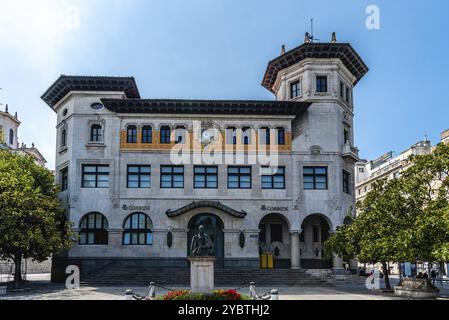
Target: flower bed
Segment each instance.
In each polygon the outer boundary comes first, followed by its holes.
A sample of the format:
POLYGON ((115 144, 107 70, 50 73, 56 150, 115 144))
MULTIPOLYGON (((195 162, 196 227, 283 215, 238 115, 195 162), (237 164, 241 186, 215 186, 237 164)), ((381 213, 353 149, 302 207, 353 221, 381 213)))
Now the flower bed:
POLYGON ((194 294, 187 290, 177 290, 167 293, 165 296, 161 297, 161 300, 167 300, 165 301, 174 300, 224 300, 229 301, 246 300, 250 299, 246 296, 242 295, 234 290, 216 290, 209 294, 194 294))

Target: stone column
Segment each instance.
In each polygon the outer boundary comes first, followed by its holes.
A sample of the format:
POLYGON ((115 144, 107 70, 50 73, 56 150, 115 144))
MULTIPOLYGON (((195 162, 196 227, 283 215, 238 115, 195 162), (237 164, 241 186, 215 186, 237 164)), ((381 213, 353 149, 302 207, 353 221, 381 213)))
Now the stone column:
POLYGON ((296 231, 291 231, 291 269, 299 269, 301 268, 300 261, 300 231, 294 230, 296 231))

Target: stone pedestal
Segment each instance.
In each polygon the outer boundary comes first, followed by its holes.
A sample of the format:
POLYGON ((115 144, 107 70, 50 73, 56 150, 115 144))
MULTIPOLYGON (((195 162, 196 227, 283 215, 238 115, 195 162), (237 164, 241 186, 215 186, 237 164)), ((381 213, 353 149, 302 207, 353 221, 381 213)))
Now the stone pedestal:
POLYGON ((216 259, 215 257, 190 257, 189 260, 191 264, 191 289, 192 293, 211 293, 214 289, 214 263, 216 259))
POLYGON ((347 272, 344 268, 342 258, 335 254, 333 256, 333 272, 338 275, 342 275, 347 274, 347 272))

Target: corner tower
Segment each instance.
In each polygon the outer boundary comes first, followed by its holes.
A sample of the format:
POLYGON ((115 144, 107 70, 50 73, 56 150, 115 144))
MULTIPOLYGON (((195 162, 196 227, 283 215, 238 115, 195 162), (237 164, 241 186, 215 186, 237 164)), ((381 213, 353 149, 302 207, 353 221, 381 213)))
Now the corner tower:
MULTIPOLYGON (((292 267, 301 267, 306 269, 327 268, 322 246, 329 234, 345 223, 346 215, 353 210, 355 202, 355 164, 359 159, 358 150, 355 146, 353 121, 354 115, 353 89, 368 71, 368 67, 349 43, 338 43, 334 32, 329 43, 315 43, 307 33, 303 44, 289 51, 282 47, 281 55, 269 62, 262 83, 265 88, 274 94, 277 101, 307 102, 311 104, 306 112, 292 121, 292 192, 294 204, 294 216, 292 224, 292 267)), ((342 262, 337 256, 333 262, 333 269, 342 270, 342 262)))

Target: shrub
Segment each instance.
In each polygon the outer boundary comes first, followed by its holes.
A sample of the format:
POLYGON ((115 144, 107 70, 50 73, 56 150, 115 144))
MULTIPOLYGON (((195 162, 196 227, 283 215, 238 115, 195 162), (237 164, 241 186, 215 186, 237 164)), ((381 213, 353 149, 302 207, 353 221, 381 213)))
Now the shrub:
POLYGON ((229 301, 248 300, 248 298, 242 295, 235 290, 216 290, 209 294, 194 294, 187 290, 176 290, 168 293, 162 297, 162 300, 191 300, 189 301, 198 300, 224 300, 229 301))

